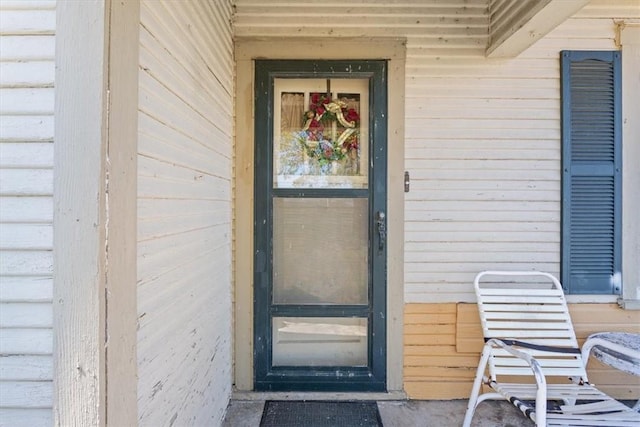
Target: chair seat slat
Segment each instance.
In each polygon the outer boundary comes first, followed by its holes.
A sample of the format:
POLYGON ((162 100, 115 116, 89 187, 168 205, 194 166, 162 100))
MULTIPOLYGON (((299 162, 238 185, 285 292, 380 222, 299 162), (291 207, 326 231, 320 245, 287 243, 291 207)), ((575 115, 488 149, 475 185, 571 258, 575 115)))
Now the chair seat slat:
POLYGON ((616 401, 612 399, 590 403, 586 403, 578 405, 562 405, 561 408, 563 412, 571 414, 586 414, 595 412, 599 412, 610 411, 615 410, 618 406, 616 401))
POLYGON ((564 312, 563 306, 559 304, 547 305, 534 304, 536 305, 509 303, 507 304, 482 304, 482 308, 483 312, 504 312, 508 313, 517 312, 515 313, 524 312, 541 312, 558 313, 563 314, 564 312))
MULTIPOLYGON (((491 295, 498 296, 502 295, 507 296, 523 297, 522 288, 481 288, 479 292, 483 297, 491 295)), ((526 290, 526 297, 533 296, 541 296, 564 297, 563 292, 559 290, 551 288, 543 289, 530 288, 526 290)))
MULTIPOLYGON (((581 361, 576 359, 535 359, 540 363, 541 367, 556 368, 562 368, 581 367, 581 361)), ((527 362, 520 359, 508 358, 504 358, 494 357, 491 362, 497 367, 504 367, 515 366, 519 367, 524 366, 528 366, 527 362)))
POLYGON ((637 419, 621 420, 616 420, 613 425, 611 418, 605 418, 593 420, 594 419, 579 419, 574 417, 574 419, 560 418, 556 418, 547 416, 547 427, 566 427, 570 426, 575 427, 587 426, 592 427, 597 427, 601 426, 606 427, 637 427, 639 422, 637 419))
MULTIPOLYGON (((569 358, 573 359, 577 358, 578 355, 574 353, 551 352, 542 350, 537 350, 527 349, 527 353, 538 359, 552 358, 562 360, 565 358, 569 359, 569 358)), ((496 348, 492 352, 493 357, 511 357, 513 356, 504 350, 496 348)), ((564 347, 573 348, 569 346, 563 345, 557 347, 564 347)))
MULTIPOLYGON (((548 338, 544 339, 538 338, 533 338, 525 340, 529 343, 543 346, 569 347, 577 348, 577 343, 574 339, 566 338, 548 338)), ((531 350, 527 350, 528 354, 531 350)), ((501 338, 499 337, 492 337, 495 338, 501 338)))
POLYGON ((525 331, 519 330, 490 329, 486 332, 488 332, 488 336, 494 338, 498 337, 509 338, 555 338, 567 338, 571 335, 566 331, 562 334, 563 331, 536 330, 527 330, 525 331))
POLYGON ((560 304, 564 301, 562 298, 555 296, 534 296, 523 298, 522 295, 518 298, 514 298, 514 296, 499 296, 490 295, 488 296, 483 296, 483 303, 523 303, 554 304, 560 304))
POLYGON ((569 336, 572 331, 571 324, 565 321, 544 322, 540 321, 522 321, 522 319, 513 319, 513 321, 500 321, 486 320, 486 327, 491 330, 510 329, 518 330, 523 329, 548 330, 569 331, 569 336))
MULTIPOLYGON (((529 312, 518 312, 518 319, 521 321, 525 321, 529 320, 534 321, 555 321, 562 320, 566 321, 566 317, 564 313, 544 312, 533 311, 529 312)), ((514 319, 514 314, 510 312, 495 311, 497 312, 485 312, 484 316, 487 320, 492 319, 514 319)))
MULTIPOLYGON (((578 368, 569 368, 564 367, 560 368, 541 368, 545 376, 567 378, 573 376, 580 376, 584 375, 584 369, 578 368)), ((530 368, 506 367, 494 367, 494 373, 497 378, 504 376, 521 376, 532 377, 532 371, 530 368)))

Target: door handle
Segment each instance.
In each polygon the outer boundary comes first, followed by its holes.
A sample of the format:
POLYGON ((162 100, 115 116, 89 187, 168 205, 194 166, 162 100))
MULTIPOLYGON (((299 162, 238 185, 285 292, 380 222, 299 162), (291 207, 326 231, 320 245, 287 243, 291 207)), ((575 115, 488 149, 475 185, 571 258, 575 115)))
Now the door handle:
POLYGON ((378 244, 379 242, 379 250, 382 251, 386 243, 386 214, 382 211, 378 211, 376 215, 376 224, 377 230, 379 237, 378 244))

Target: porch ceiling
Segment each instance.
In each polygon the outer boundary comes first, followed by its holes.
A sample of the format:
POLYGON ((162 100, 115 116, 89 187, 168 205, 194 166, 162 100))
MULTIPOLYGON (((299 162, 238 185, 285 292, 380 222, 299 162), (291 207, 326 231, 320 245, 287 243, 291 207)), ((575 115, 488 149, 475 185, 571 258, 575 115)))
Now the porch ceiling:
POLYGON ((501 57, 516 56, 585 5, 589 0, 388 0, 272 0, 234 0, 234 29, 236 38, 392 38, 406 38, 413 47, 418 47, 424 55, 441 57, 454 56, 484 56, 501 57))
POLYGON ((506 0, 490 0, 490 35, 486 52, 487 57, 511 57, 516 56, 578 11, 592 0, 524 0, 520 1, 506 0))

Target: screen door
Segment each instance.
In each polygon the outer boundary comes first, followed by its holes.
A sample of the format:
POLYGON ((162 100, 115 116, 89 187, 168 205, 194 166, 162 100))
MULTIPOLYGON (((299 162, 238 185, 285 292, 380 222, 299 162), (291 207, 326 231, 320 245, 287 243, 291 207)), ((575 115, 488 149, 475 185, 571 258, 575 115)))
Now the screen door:
POLYGON ((257 390, 313 390, 370 391, 386 389, 386 110, 385 63, 381 61, 350 62, 274 61, 256 61, 255 165, 254 348, 255 386, 257 390))

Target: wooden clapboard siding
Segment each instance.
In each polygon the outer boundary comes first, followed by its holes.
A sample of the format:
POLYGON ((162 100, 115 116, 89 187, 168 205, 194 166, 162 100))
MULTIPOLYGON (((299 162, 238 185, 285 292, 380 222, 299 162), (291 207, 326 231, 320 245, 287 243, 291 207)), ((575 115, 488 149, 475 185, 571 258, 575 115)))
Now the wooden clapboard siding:
POLYGON ((215 425, 221 422, 231 391, 231 291, 231 201, 234 68, 232 55, 231 4, 227 1, 214 2, 200 1, 169 3, 148 0, 141 3, 140 45, 138 173, 138 305, 139 327, 137 348, 138 356, 138 416, 140 425, 215 425))
MULTIPOLYGON (((614 19, 640 20, 638 1, 609 1, 595 0, 514 59, 487 59, 477 52, 449 55, 435 54, 422 38, 407 37, 407 74, 405 166, 411 175, 411 190, 405 198, 405 303, 473 301, 472 282, 476 272, 487 269, 538 269, 558 275, 560 267, 560 154, 560 85, 559 52, 563 49, 589 50, 602 49, 616 50, 614 19)), ((516 16, 517 12, 506 7, 523 8, 527 2, 508 2, 494 0, 493 18, 516 16)))
MULTIPOLYGON (((595 332, 608 331, 615 331, 640 333, 640 313, 636 311, 621 310, 616 304, 570 304, 569 308, 579 344, 582 345, 587 336, 595 332)), ((587 367, 590 381, 607 392, 619 398, 630 399, 637 398, 640 394, 640 381, 636 378, 617 371, 592 360, 587 367)), ((476 304, 457 304, 456 351, 462 354, 474 354, 478 359, 483 343, 482 333, 476 304)))
POLYGON ((404 336, 404 388, 410 398, 415 399, 443 399, 468 398, 477 361, 476 355, 458 352, 456 348, 456 334, 457 314, 456 303, 448 304, 406 304, 404 318, 405 329, 404 336))
POLYGON ((53 164, 53 118, 55 35, 55 1, 2 1, 0 5, 0 425, 29 426, 50 425, 52 421, 52 383, 53 375, 52 346, 52 236, 53 206, 52 202, 53 164))
MULTIPOLYGON (((405 304, 405 324, 404 365, 405 389, 411 399, 443 399, 468 398, 483 343, 482 333, 476 304, 446 304, 405 304)), ((640 333, 640 312, 622 310, 615 304, 569 304, 570 311, 580 346, 589 334, 602 331, 620 331, 640 333)), ((622 399, 637 399, 640 395, 640 382, 637 378, 618 372, 595 361, 590 361, 588 371, 590 381, 612 395, 622 399)))

